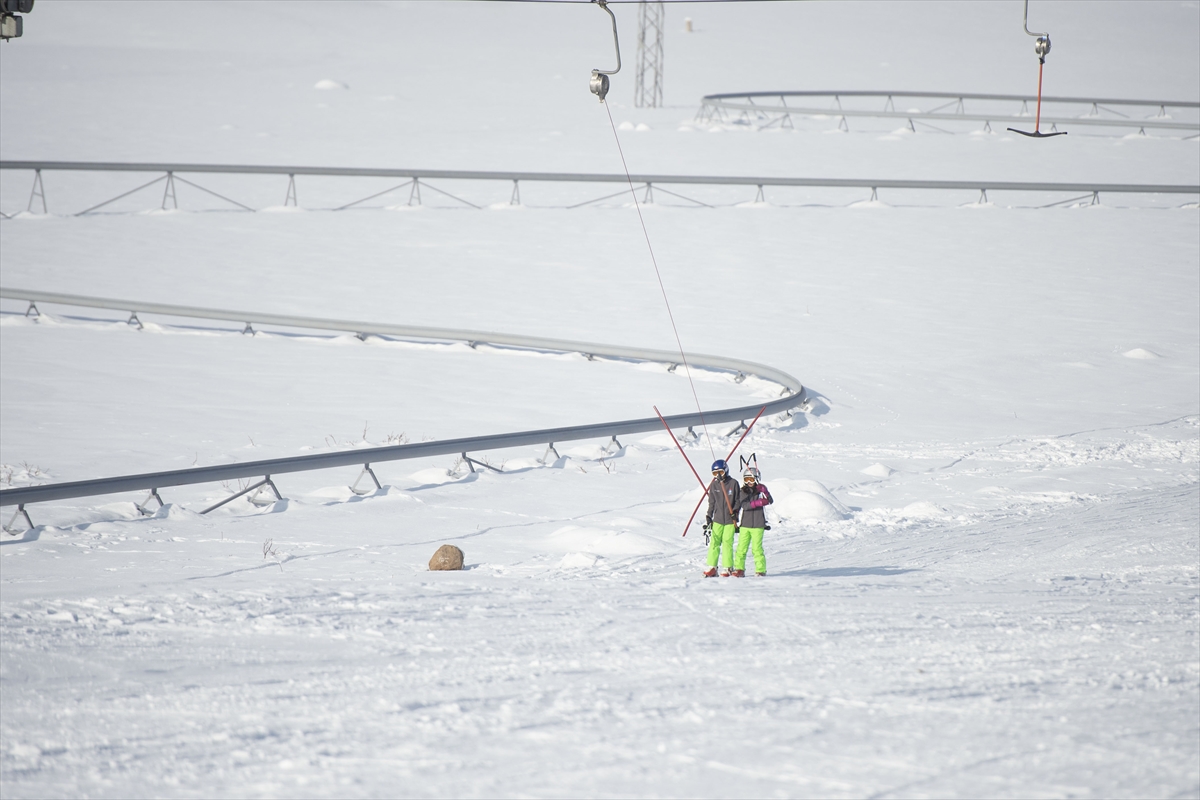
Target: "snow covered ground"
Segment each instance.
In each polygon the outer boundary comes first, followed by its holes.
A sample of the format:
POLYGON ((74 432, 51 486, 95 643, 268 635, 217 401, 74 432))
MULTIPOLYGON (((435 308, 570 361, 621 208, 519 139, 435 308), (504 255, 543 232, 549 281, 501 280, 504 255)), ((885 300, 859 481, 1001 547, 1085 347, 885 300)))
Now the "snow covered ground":
MULTIPOLYGON (((31 506, 36 530, 0 544, 0 784, 4 796, 423 796, 1194 797, 1200 794, 1200 228, 1194 197, 1102 198, 1102 205, 1034 209, 1057 198, 882 194, 782 191, 763 204, 712 189, 708 210, 660 196, 644 213, 686 348, 770 363, 800 378, 816 399, 795 419, 764 419, 747 441, 775 495, 766 579, 702 580, 700 530, 680 536, 699 490, 665 434, 564 447, 549 466, 536 448, 481 454, 506 472, 470 474, 450 458, 376 465, 385 489, 360 499, 349 491, 353 469, 280 478, 285 501, 194 513, 237 486, 166 490, 167 508, 141 519, 131 495, 31 506), (463 573, 427 573, 426 560, 444 542, 467 552, 463 573)), ((621 169, 605 113, 584 88, 589 69, 612 64, 605 16, 595 8, 536 4, 203 4, 42 3, 0 53, 0 157, 611 171, 621 169)), ((633 208, 620 201, 567 211, 596 188, 522 186, 523 207, 474 210, 426 194, 424 208, 406 209, 407 191, 352 212, 322 211, 387 185, 301 181, 301 212, 244 214, 181 186, 180 211, 163 213, 154 188, 86 218, 69 214, 137 185, 139 176, 46 173, 50 213, 0 221, 0 284, 205 306, 512 332, 671 349, 674 341, 633 208)), ((662 368, 529 353, 278 332, 243 337, 235 326, 158 318, 137 332, 118 313, 47 305, 36 322, 3 300, 0 322, 0 481, 20 485, 603 420, 691 409, 687 380, 662 368)), ((659 172, 1197 183, 1200 143, 1173 137, 1068 136, 1052 140, 874 131, 708 132, 691 122, 700 95, 717 91, 836 88, 1030 92, 1035 63, 1015 2, 982 4, 709 4, 667 8, 667 109, 631 108, 635 9, 617 5, 627 70, 614 78, 613 119, 650 127, 621 133, 631 169, 659 172)), ((1031 22, 1054 33, 1047 92, 1196 100, 1200 93, 1197 3, 1032 3, 1031 22)), ((282 202, 282 182, 217 176, 200 183, 260 207, 282 202)), ((767 390, 701 374, 696 387, 706 408, 752 401, 767 390)), ((0 210, 25 210, 30 175, 0 173, 0 210)), ((725 425, 687 450, 700 466, 732 445, 725 425)), ((461 186, 479 205, 505 204, 508 186, 461 186)))

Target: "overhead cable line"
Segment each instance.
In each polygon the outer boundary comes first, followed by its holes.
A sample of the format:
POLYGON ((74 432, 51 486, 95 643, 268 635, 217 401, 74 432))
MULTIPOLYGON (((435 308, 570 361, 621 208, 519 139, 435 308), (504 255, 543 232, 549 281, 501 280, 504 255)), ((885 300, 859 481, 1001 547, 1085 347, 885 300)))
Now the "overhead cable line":
POLYGON ((618 66, 613 70, 592 69, 590 88, 605 107, 635 207, 660 288, 685 372, 688 379, 708 445, 715 462, 716 456, 695 385, 670 304, 669 300, 640 206, 611 112, 605 98, 609 88, 608 76, 618 73, 621 67, 619 44, 615 16, 607 6, 606 0, 594 0, 612 19, 613 32, 618 66))

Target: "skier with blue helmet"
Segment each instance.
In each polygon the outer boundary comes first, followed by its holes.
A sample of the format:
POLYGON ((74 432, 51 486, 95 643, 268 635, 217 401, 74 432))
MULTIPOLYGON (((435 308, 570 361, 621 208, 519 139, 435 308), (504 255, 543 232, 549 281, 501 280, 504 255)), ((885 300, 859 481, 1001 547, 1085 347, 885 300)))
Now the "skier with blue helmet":
POLYGON ((737 481, 729 476, 726 461, 719 459, 712 463, 713 479, 708 488, 708 501, 705 530, 710 536, 704 577, 715 577, 720 563, 722 577, 729 577, 733 561, 733 548, 737 527, 737 511, 741 502, 741 490, 737 481))

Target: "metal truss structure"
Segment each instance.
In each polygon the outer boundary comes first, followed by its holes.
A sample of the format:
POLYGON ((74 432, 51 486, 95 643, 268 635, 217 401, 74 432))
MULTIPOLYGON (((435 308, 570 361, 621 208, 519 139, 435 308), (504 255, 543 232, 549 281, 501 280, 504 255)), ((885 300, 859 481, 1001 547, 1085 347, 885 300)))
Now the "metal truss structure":
POLYGON ((664 60, 663 39, 665 23, 665 8, 662 0, 644 0, 639 5, 639 26, 635 92, 635 106, 639 108, 647 107, 656 108, 663 106, 663 92, 664 60))

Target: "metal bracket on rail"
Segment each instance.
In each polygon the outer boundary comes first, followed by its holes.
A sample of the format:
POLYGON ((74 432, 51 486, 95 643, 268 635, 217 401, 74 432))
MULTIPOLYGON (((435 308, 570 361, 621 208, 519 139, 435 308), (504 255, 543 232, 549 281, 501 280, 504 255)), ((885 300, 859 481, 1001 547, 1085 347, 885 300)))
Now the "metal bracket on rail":
POLYGON ((178 209, 173 171, 167 171, 167 177, 161 208, 163 210, 167 210, 167 199, 170 198, 174 209, 178 209))
POLYGON ((742 420, 736 428, 728 432, 725 436, 733 436, 739 433, 744 430, 749 430, 744 420, 742 420))
POLYGON ((27 207, 27 211, 32 213, 32 205, 35 198, 40 198, 43 209, 43 214, 48 213, 47 209, 42 180, 41 169, 36 169, 34 182, 27 207))
POLYGON ((356 480, 349 488, 355 494, 360 496, 370 494, 370 490, 360 490, 357 488, 363 477, 369 475, 376 486, 376 490, 380 490, 383 488, 374 472, 371 468, 369 463, 363 465, 363 468, 356 480))
POLYGON ((685 441, 694 442, 700 439, 699 435, 695 432, 692 426, 688 426, 686 434, 682 437, 685 441))
POLYGON ((614 14, 608 7, 606 0, 593 0, 609 15, 612 21, 612 25, 617 62, 616 68, 612 70, 592 69, 589 85, 591 93, 597 95, 600 102, 603 102, 609 90, 609 76, 619 72, 621 68, 621 62, 616 20, 614 14))
POLYGON ((209 507, 199 513, 206 514, 235 500, 253 491, 259 490, 268 485, 279 501, 284 499, 268 474, 264 479, 209 507))
POLYGON ((461 455, 463 460, 468 466, 472 474, 476 472, 475 467, 476 465, 499 473, 503 473, 502 469, 493 466, 487 463, 469 457, 465 451, 461 455))
POLYGON ((165 504, 158 493, 156 488, 152 488, 149 493, 146 499, 139 504, 134 505, 142 516, 152 516, 154 512, 151 511, 146 507, 152 499, 157 501, 159 509, 163 508, 165 504))
POLYGON ((28 527, 26 530, 31 530, 35 527, 25 509, 24 504, 20 504, 8 524, 3 527, 4 531, 14 536, 24 532, 13 527, 18 516, 23 517, 28 527))
POLYGON ((252 336, 256 336, 256 331, 252 328, 252 323, 246 321, 242 334, 244 335, 248 334, 252 336))
POLYGON ((554 454, 556 460, 561 458, 561 456, 556 449, 553 442, 549 442, 547 448, 547 449, 542 458, 537 462, 544 465, 548 463, 550 453, 554 454))
POLYGON ((615 433, 611 438, 610 442, 605 445, 602 451, 606 456, 611 452, 615 452, 621 450, 623 446, 616 437, 615 433))
POLYGON ((25 314, 26 318, 32 315, 34 318, 41 317, 41 313, 37 307, 35 302, 30 301, 29 306, 25 314))
POLYGON ((145 328, 138 317, 136 312, 131 312, 129 319, 127 321, 127 325, 131 326, 136 325, 139 331, 145 328))

